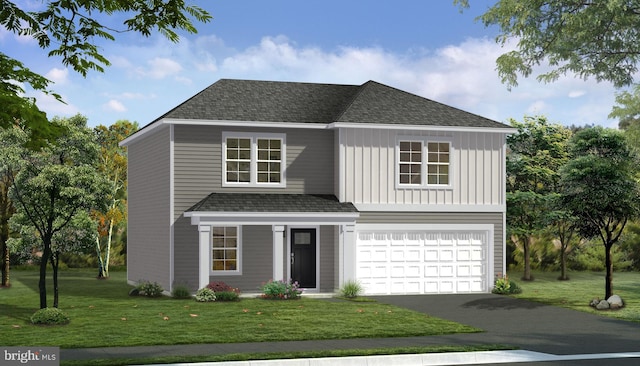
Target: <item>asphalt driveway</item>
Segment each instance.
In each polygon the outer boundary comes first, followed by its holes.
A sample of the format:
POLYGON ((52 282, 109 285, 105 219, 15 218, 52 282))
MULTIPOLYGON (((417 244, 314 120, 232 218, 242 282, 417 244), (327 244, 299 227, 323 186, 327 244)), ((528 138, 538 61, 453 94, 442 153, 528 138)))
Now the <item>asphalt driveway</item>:
POLYGON ((380 302, 392 304, 483 329, 483 333, 475 334, 437 337, 444 341, 449 337, 456 342, 507 344, 516 346, 521 349, 561 355, 578 354, 633 352, 640 351, 640 323, 623 321, 583 312, 545 305, 529 301, 491 294, 452 295, 379 296, 374 298, 380 302))

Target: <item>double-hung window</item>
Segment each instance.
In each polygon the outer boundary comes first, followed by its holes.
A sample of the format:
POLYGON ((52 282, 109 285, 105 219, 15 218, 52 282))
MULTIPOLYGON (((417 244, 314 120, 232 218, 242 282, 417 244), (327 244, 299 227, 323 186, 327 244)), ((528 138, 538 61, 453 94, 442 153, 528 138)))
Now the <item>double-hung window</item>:
POLYGON ((240 274, 241 244, 239 227, 233 226, 213 226, 211 232, 212 232, 211 261, 211 274, 240 274))
POLYGON ((223 137, 223 186, 261 186, 284 187, 286 183, 285 174, 286 145, 284 134, 257 134, 224 132, 223 137))
POLYGON ((452 178, 451 175, 451 159, 452 151, 451 142, 436 138, 422 137, 398 140, 397 151, 397 183, 399 188, 416 188, 436 186, 439 187, 451 187, 452 178))

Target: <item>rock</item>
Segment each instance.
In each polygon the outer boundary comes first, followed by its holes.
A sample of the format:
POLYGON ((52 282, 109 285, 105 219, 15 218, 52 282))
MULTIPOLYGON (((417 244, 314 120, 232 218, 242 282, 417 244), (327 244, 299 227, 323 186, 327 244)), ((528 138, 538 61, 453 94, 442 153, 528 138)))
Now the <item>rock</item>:
POLYGON ((618 309, 623 307, 623 302, 619 295, 613 295, 607 299, 607 301, 610 305, 610 308, 614 309, 618 309))
POLYGON ((596 309, 601 310, 609 309, 610 307, 609 303, 605 300, 602 300, 597 304, 596 309))
POLYGON ((135 288, 134 288, 129 291, 129 296, 139 296, 140 294, 140 293, 139 289, 135 288))
POLYGON ((589 304, 590 306, 595 308, 600 302, 601 300, 598 298, 594 298, 594 300, 593 298, 589 304))

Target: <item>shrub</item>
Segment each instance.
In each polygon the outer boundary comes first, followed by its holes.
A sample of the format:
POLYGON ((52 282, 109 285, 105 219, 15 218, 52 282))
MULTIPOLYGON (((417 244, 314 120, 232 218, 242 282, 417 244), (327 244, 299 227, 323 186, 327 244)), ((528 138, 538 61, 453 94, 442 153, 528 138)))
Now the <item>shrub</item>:
POLYGON ((497 294, 517 294, 522 292, 522 290, 516 283, 512 281, 506 275, 496 279, 492 293, 497 294))
POLYGON ((138 284, 137 288, 139 291, 140 295, 150 297, 157 297, 161 296, 164 290, 162 286, 156 282, 142 281, 138 284))
POLYGON ((358 281, 352 280, 345 282, 343 286, 340 291, 341 296, 347 298, 355 298, 361 295, 363 289, 361 285, 358 281))
POLYGON ((262 293, 261 297, 265 299, 299 299, 302 292, 302 290, 299 290, 299 286, 298 282, 291 281, 287 282, 283 281, 274 281, 270 280, 261 287, 262 293))
POLYGON ((215 292, 216 300, 219 301, 237 301, 241 298, 239 298, 239 293, 232 291, 222 291, 220 292, 215 292))
POLYGON ((219 281, 216 281, 209 283, 206 287, 212 290, 216 293, 221 292, 235 292, 240 293, 240 290, 236 288, 233 288, 225 283, 226 282, 219 281))
POLYGON ((37 311, 30 317, 32 324, 41 325, 61 325, 68 324, 71 320, 60 309, 56 308, 45 308, 37 311))
POLYGON ((213 290, 212 290, 207 287, 200 289, 196 292, 195 298, 197 302, 212 302, 216 301, 216 296, 213 290))
POLYGON ((178 299, 186 299, 191 297, 191 291, 188 286, 187 286, 183 284, 178 284, 180 285, 175 285, 172 290, 172 297, 178 299))

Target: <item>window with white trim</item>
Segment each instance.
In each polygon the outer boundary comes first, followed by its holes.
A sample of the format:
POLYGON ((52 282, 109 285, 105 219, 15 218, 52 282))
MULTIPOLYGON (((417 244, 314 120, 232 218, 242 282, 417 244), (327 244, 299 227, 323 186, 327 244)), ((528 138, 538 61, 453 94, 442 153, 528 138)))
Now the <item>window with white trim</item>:
POLYGON ((261 186, 284 187, 286 183, 285 175, 286 151, 285 134, 258 134, 223 132, 223 186, 261 186))
POLYGON ((235 226, 214 226, 211 231, 212 233, 211 251, 212 255, 211 260, 211 270, 212 274, 239 274, 240 270, 241 244, 239 227, 235 226))
POLYGON ((416 188, 431 186, 451 187, 452 180, 451 175, 451 163, 452 147, 450 141, 444 141, 440 138, 426 138, 411 138, 398 140, 397 151, 397 183, 399 187, 416 188))

